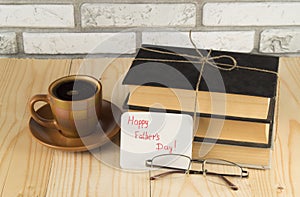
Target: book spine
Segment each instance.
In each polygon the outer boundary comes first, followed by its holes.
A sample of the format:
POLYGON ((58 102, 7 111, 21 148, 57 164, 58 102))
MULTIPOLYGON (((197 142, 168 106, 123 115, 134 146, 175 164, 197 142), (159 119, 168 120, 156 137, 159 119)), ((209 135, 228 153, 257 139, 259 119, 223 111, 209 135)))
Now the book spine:
POLYGON ((270 142, 266 144, 264 143, 259 143, 243 141, 238 141, 230 140, 218 139, 208 138, 198 137, 194 137, 194 142, 202 142, 214 144, 214 143, 217 144, 232 145, 237 146, 248 147, 265 148, 269 148, 271 147, 271 143, 270 142))
MULTIPOLYGON (((196 116, 201 117, 211 118, 222 119, 230 120, 245 121, 251 122, 266 123, 271 123, 272 121, 272 119, 268 119, 272 117, 270 117, 266 119, 262 119, 248 118, 232 116, 210 114, 200 113, 196 113, 196 116)), ((187 114, 192 115, 193 117, 193 112, 189 112, 176 110, 163 109, 155 108, 151 108, 143 106, 139 106, 127 105, 127 103, 124 107, 124 109, 136 110, 147 111, 159 112, 168 113, 187 114)))

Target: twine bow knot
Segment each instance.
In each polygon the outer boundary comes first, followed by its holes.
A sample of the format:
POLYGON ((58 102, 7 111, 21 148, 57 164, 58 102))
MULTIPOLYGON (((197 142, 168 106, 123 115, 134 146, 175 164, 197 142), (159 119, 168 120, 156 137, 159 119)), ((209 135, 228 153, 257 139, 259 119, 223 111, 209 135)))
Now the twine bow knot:
MULTIPOLYGON (((225 55, 216 56, 212 57, 210 55, 212 51, 211 48, 208 52, 206 56, 203 55, 197 47, 193 40, 192 41, 191 30, 189 33, 189 37, 190 41, 195 49, 199 56, 198 59, 199 59, 199 63, 202 65, 201 69, 203 68, 205 64, 207 64, 211 66, 220 69, 218 70, 230 71, 236 68, 237 68, 237 63, 236 59, 231 56, 225 55), (228 64, 216 62, 214 61, 219 59, 228 59, 232 61, 232 64, 228 64)), ((200 76, 198 77, 201 77, 201 73, 200 71, 200 76)), ((185 54, 184 56, 186 56, 185 54)))

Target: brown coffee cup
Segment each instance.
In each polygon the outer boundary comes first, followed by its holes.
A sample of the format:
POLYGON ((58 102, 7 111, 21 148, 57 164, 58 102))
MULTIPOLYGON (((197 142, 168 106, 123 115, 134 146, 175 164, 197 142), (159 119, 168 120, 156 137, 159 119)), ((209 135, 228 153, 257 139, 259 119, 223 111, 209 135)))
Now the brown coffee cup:
POLYGON ((84 75, 73 75, 60 78, 51 83, 48 89, 48 94, 39 94, 32 97, 29 105, 32 118, 39 124, 48 128, 56 128, 66 137, 76 138, 86 136, 90 134, 96 130, 98 126, 102 105, 102 85, 98 80, 92 77, 84 75), (42 101, 49 104, 54 118, 52 119, 46 119, 37 114, 34 108, 35 102, 42 101))

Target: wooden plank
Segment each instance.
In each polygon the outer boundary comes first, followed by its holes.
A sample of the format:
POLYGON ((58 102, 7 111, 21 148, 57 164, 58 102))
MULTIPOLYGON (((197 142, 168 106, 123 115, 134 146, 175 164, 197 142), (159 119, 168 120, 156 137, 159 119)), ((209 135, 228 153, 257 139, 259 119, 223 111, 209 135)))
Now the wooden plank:
POLYGON ((239 191, 234 191, 230 189, 226 186, 222 184, 217 184, 211 180, 200 175, 187 175, 179 178, 177 177, 165 177, 162 179, 152 182, 151 193, 152 197, 163 196, 183 196, 181 197, 188 196, 218 197, 229 196, 254 196, 249 185, 250 180, 247 179, 239 181, 234 181, 239 187, 239 191))
POLYGON ((287 86, 284 88, 287 88, 292 99, 296 100, 299 104, 300 100, 300 90, 299 92, 300 82, 299 78, 300 74, 300 70, 299 68, 300 62, 300 58, 298 57, 284 57, 280 58, 280 64, 283 65, 280 69, 281 83, 281 84, 287 86))
MULTIPOLYGON (((149 196, 149 181, 148 172, 138 172, 126 171, 119 168, 119 148, 112 143, 111 143, 90 152, 76 153, 69 153, 58 151, 57 150, 53 156, 53 164, 51 168, 50 180, 48 186, 47 196, 149 196)), ((103 87, 104 98, 109 99, 111 98, 116 79, 124 73, 131 63, 131 59, 122 59, 118 60, 106 59, 89 59, 85 60, 73 60, 72 65, 71 74, 83 74, 93 76, 99 79, 101 75, 101 80, 103 87), (109 67, 105 64, 111 64, 109 67)), ((119 94, 119 99, 124 99, 123 94, 119 94)), ((120 86, 114 91, 122 91, 120 86)))
POLYGON ((0 172, 1 170, 0 183, 1 187, 0 196, 44 196, 46 192, 52 158, 52 150, 41 145, 31 137, 28 126, 30 115, 27 105, 31 96, 41 93, 46 93, 50 82, 61 76, 68 74, 71 60, 44 60, 22 59, 8 59, 0 61, 1 73, 1 80, 0 84, 1 98, 1 119, 0 124, 1 128, 0 135, 0 172))
POLYGON ((281 80, 279 97, 279 119, 278 132, 275 141, 273 163, 272 171, 274 178, 273 182, 269 181, 271 186, 277 190, 276 193, 279 196, 300 196, 300 179, 299 175, 300 173, 299 162, 300 162, 299 155, 300 146, 299 142, 300 132, 300 107, 299 96, 300 82, 299 78, 300 70, 299 63, 300 65, 300 57, 290 58, 281 58, 280 63, 280 78, 281 80), (277 189, 281 187, 284 189, 277 189))
POLYGON ((71 153, 56 151, 53 157, 53 164, 49 182, 47 196, 148 196, 148 173, 135 173, 123 171, 103 163, 88 152, 82 153, 71 153))

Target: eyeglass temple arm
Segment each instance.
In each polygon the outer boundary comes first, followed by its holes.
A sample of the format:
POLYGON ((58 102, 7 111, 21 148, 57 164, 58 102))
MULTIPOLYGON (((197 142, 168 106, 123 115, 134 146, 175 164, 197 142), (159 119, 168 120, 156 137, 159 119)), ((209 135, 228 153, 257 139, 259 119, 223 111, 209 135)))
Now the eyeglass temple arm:
POLYGON ((187 173, 187 170, 183 169, 180 169, 166 166, 154 165, 151 164, 152 160, 146 160, 145 165, 148 167, 156 167, 166 169, 172 170, 167 172, 166 172, 155 175, 150 177, 150 180, 155 180, 159 178, 164 177, 171 174, 178 173, 187 173))
POLYGON ((181 171, 185 171, 187 170, 173 167, 158 165, 153 165, 148 162, 151 160, 147 160, 145 164, 147 166, 145 167, 159 168, 173 170, 178 171, 176 170, 181 171))
POLYGON ((206 172, 195 170, 189 170, 189 174, 199 174, 203 175, 218 176, 231 177, 235 177, 248 178, 248 174, 249 175, 248 171, 243 171, 243 174, 242 175, 232 174, 224 174, 212 172, 210 172, 204 171, 206 172))
POLYGON ((225 181, 223 182, 227 182, 226 183, 231 189, 236 191, 237 189, 238 191, 238 187, 230 181, 224 176, 220 176, 222 175, 218 176, 223 180, 225 181))
POLYGON ((150 177, 150 180, 156 180, 156 179, 164 177, 175 173, 179 173, 183 174, 186 173, 186 170, 172 170, 174 171, 170 171, 158 174, 150 177))
MULTIPOLYGON (((203 171, 199 171, 191 170, 188 172, 191 174, 203 174, 207 175, 216 176, 220 177, 231 189, 236 191, 237 189, 238 191, 238 188, 235 184, 228 180, 225 176, 229 176, 225 174, 221 174, 210 172, 206 172, 204 173, 203 171)), ((248 175, 248 171, 242 170, 242 173, 247 173, 247 177, 248 175)), ((230 175, 233 176, 237 176, 235 175, 230 175)))
MULTIPOLYGON (((248 178, 249 176, 249 172, 241 167, 241 166, 233 162, 231 162, 226 160, 218 159, 223 161, 226 162, 227 162, 235 165, 240 168, 242 172, 241 175, 242 178, 248 178)), ((206 160, 198 159, 191 159, 191 162, 200 163, 206 163, 206 160)), ((234 176, 236 175, 232 175, 222 174, 224 175, 220 174, 218 175, 226 176, 234 176)), ((192 173, 194 173, 190 171, 190 175, 192 173)), ((197 174, 196 172, 195 174, 197 174)), ((215 174, 217 175, 219 174, 215 174)))

